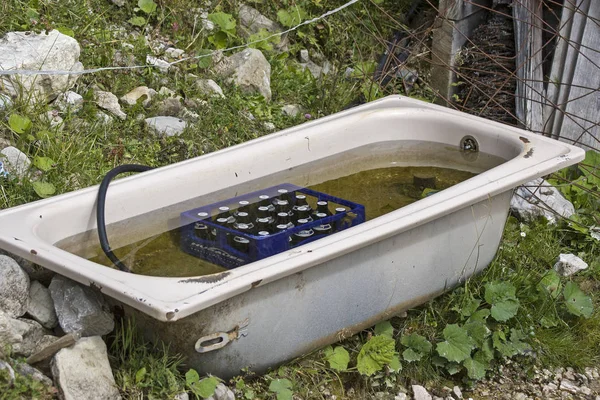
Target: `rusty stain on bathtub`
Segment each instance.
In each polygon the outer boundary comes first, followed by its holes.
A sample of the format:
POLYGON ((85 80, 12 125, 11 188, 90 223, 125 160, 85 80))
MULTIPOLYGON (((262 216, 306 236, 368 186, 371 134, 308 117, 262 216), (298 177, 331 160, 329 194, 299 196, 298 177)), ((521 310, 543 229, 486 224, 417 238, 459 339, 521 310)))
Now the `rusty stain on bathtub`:
POLYGON ((532 148, 530 148, 526 154, 525 153, 524 158, 529 158, 533 155, 534 149, 532 148))
POLYGON ((251 283, 251 288, 254 288, 258 286, 262 281, 262 279, 260 279, 256 281, 251 283))
POLYGON ((528 138, 521 136, 518 138, 524 143, 530 143, 530 140, 528 138))
POLYGON ((182 279, 177 282, 179 283, 215 283, 221 281, 231 274, 231 272, 220 272, 222 273, 213 274, 195 278, 182 279))

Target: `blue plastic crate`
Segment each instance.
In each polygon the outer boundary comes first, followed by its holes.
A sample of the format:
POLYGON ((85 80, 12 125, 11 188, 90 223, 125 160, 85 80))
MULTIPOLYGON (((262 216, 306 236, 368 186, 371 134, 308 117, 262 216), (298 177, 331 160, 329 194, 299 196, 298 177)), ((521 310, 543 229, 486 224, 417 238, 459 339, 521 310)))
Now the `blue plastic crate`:
POLYGON ((324 224, 329 224, 332 228, 332 233, 340 231, 359 224, 365 221, 365 206, 309 189, 303 188, 290 184, 282 184, 270 188, 242 195, 181 213, 182 226, 181 231, 181 249, 187 253, 223 267, 230 269, 280 253, 294 247, 300 246, 327 236, 323 234, 316 234, 305 240, 291 243, 290 237, 299 232, 317 227, 324 224), (280 189, 284 189, 297 194, 303 194, 318 201, 328 201, 330 205, 343 206, 346 211, 290 228, 284 231, 264 236, 249 234, 217 224, 212 218, 218 214, 219 207, 228 206, 234 211, 233 205, 237 205, 239 201, 254 201, 261 195, 265 194, 272 198, 276 198, 280 189), (207 240, 200 238, 196 235, 194 227, 196 223, 202 223, 215 233, 214 240, 207 240), (229 244, 229 238, 237 236, 242 237, 249 241, 247 253, 240 251, 229 244), (200 218, 198 213, 207 213, 208 217, 200 218))

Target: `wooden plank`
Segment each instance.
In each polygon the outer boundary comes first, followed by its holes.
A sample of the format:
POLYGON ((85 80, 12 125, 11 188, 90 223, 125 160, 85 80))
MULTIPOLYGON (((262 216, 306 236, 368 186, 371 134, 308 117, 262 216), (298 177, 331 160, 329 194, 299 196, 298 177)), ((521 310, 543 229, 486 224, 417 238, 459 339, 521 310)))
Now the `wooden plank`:
POLYGON ((581 43, 586 23, 586 16, 589 11, 591 2, 597 2, 597 0, 581 0, 578 4, 579 11, 574 12, 573 20, 570 35, 568 38, 568 44, 560 82, 561 84, 556 102, 555 111, 553 117, 552 132, 552 137, 559 138, 561 134, 565 108, 570 96, 570 86, 573 81, 577 61, 579 57, 579 44, 581 43))
POLYGON ((588 10, 578 55, 575 65, 573 77, 569 92, 568 99, 565 109, 567 115, 563 116, 561 128, 559 134, 561 138, 567 138, 569 142, 575 142, 582 147, 600 148, 600 29, 597 22, 600 18, 600 1, 594 0, 588 10))

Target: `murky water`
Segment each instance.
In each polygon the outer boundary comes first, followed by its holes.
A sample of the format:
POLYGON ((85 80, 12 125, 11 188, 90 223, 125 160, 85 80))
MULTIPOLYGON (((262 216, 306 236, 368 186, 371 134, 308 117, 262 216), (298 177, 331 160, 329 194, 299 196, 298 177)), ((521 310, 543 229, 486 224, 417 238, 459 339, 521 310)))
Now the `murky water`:
MULTIPOLYGON (((391 162, 388 167, 367 170, 308 186, 311 189, 357 203, 362 204, 365 208, 365 214, 367 221, 400 208, 418 200, 431 190, 443 190, 475 175, 476 173, 437 167, 400 167, 391 162)), ((135 273, 144 275, 180 277, 206 275, 226 270, 221 267, 207 262, 181 251, 180 246, 180 232, 178 228, 115 250, 115 254, 135 273)), ((90 259, 95 262, 112 267, 111 263, 103 254, 90 259)))

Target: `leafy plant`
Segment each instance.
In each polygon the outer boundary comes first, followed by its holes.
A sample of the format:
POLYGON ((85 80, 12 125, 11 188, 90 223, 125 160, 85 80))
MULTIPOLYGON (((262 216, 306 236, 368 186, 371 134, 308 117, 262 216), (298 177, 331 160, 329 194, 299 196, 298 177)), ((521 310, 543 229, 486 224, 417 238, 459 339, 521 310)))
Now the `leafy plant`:
POLYGON ((386 365, 390 364, 396 354, 395 349, 395 343, 393 339, 386 335, 376 335, 363 345, 357 357, 357 368, 360 373, 369 376, 382 369, 386 365))
POLYGON ((401 344, 407 347, 402 354, 405 361, 411 362, 420 360, 431 352, 432 348, 432 344, 424 337, 415 333, 405 336, 401 337, 401 344))
POLYGON ((460 362, 470 357, 471 352, 475 345, 475 344, 465 328, 455 324, 449 324, 443 329, 444 342, 438 343, 436 349, 439 355, 452 362, 460 362))
POLYGON ((8 121, 10 127, 12 131, 18 134, 26 133, 31 127, 31 121, 28 117, 17 114, 11 114, 8 121))
POLYGON ((236 22, 233 16, 230 14, 222 12, 216 12, 208 15, 208 19, 215 24, 215 30, 213 34, 207 38, 213 45, 218 49, 226 48, 230 40, 236 37, 236 22))
POLYGON ((211 376, 201 379, 198 373, 194 370, 190 369, 185 375, 187 387, 195 394, 203 398, 207 398, 213 395, 218 384, 219 380, 215 377, 211 376))
MULTIPOLYGON (((157 4, 152 0, 138 0, 137 7, 134 11, 141 11, 149 17, 154 14, 157 8, 157 4)), ((141 16, 135 16, 127 21, 132 25, 140 27, 146 25, 147 21, 145 17, 141 16)))
POLYGON ((276 394, 277 400, 291 400, 293 394, 292 387, 292 382, 287 379, 275 379, 271 381, 269 387, 269 391, 270 391, 276 394))
POLYGON ((487 303, 491 305, 491 316, 498 321, 503 322, 515 316, 519 307, 519 301, 515 294, 515 286, 506 282, 491 282, 485 285, 485 299, 487 303))
POLYGON ((584 293, 574 282, 568 282, 565 286, 563 293, 565 299, 567 310, 572 314, 577 316, 581 316, 585 318, 589 318, 592 314, 593 310, 593 306, 591 298, 584 293))
POLYGON ((280 23, 285 27, 290 28, 295 26, 299 24, 307 18, 307 13, 301 6, 295 6, 288 9, 282 9, 277 12, 277 18, 280 23))
POLYGON ((346 371, 350 360, 350 356, 348 352, 345 348, 341 346, 337 346, 333 348, 329 346, 324 349, 325 359, 329 364, 332 369, 339 371, 346 371))

